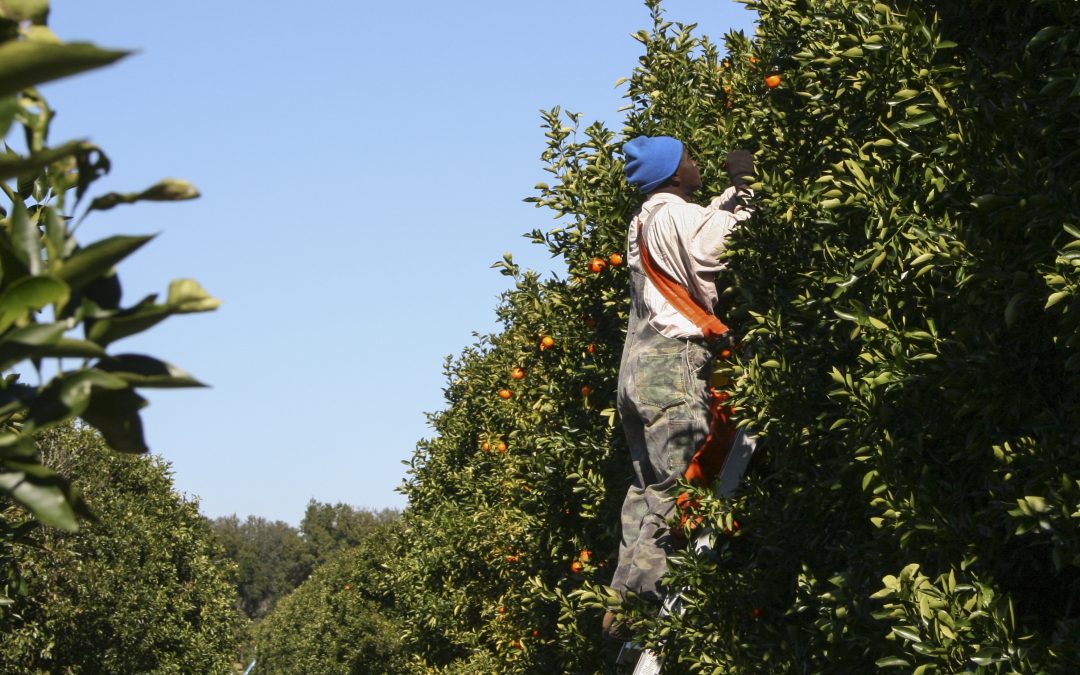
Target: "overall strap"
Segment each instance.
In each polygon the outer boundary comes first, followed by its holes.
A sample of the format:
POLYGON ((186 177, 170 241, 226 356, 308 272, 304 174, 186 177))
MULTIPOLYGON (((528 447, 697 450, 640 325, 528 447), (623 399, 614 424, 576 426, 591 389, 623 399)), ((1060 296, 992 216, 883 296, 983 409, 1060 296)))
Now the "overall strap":
POLYGON ((705 338, 709 340, 722 336, 730 331, 729 327, 720 321, 716 316, 706 309, 690 294, 689 290, 664 271, 655 265, 645 243, 645 230, 652 222, 659 210, 659 206, 642 225, 638 234, 639 252, 643 266, 649 279, 665 298, 677 311, 701 330, 705 338))

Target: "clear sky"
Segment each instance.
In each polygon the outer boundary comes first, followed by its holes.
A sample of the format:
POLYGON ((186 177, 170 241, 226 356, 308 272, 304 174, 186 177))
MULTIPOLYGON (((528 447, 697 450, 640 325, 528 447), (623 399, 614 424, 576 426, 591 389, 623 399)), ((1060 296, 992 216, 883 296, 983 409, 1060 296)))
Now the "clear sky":
MULTIPOLYGON (((545 175, 539 157, 545 144, 538 111, 558 104, 621 129, 619 78, 630 74, 642 50, 630 33, 651 26, 647 8, 636 0, 346 2, 339 0, 162 3, 143 0, 53 0, 50 26, 63 40, 137 49, 139 53, 110 68, 43 87, 57 113, 51 141, 88 138, 110 154, 114 171, 96 185, 96 192, 139 190, 166 176, 189 179, 204 193, 194 202, 126 206, 91 216, 79 229, 84 242, 113 234, 161 233, 157 239, 119 267, 127 304, 165 288, 173 278, 194 277, 224 304, 215 313, 177 317, 113 346, 112 352, 150 353, 185 368, 212 389, 149 392, 145 419, 150 446, 173 464, 178 489, 199 499, 205 515, 251 514, 298 523, 309 498, 375 508, 406 506, 398 488, 416 441, 431 434, 424 413, 442 408, 443 360, 495 326, 494 307, 508 280, 489 268, 507 249, 523 265, 548 270, 547 252, 520 237, 532 227, 551 227, 551 214, 521 201, 545 175)), ((667 0, 668 20, 699 23, 701 31, 717 39, 733 27, 751 33, 754 15, 730 0, 667 0)))

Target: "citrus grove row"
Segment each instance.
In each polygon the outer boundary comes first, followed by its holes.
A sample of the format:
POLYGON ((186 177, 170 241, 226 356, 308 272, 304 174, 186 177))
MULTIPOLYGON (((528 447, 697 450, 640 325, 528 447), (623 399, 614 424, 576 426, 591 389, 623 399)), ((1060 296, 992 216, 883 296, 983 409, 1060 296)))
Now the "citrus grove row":
POLYGON ((632 473, 614 402, 617 372, 627 314, 626 226, 644 198, 625 183, 622 143, 637 135, 669 135, 683 140, 702 170, 704 199, 727 188, 723 159, 735 147, 754 152, 756 215, 734 234, 720 278, 718 316, 735 329, 741 348, 718 355, 713 368, 740 420, 758 435, 758 448, 737 496, 723 500, 690 485, 686 519, 713 526, 718 558, 679 549, 670 561, 668 585, 682 591, 684 612, 664 617, 631 597, 619 607, 637 638, 664 656, 664 673, 995 673, 1072 673, 1080 669, 1080 499, 1078 314, 1080 310, 1080 7, 1066 0, 960 1, 742 0, 759 18, 756 35, 728 34, 721 45, 665 17, 660 0, 646 0, 653 26, 634 35, 643 53, 625 86, 625 123, 617 131, 558 108, 542 113, 546 142, 541 158, 551 177, 527 200, 556 217, 555 227, 526 235, 561 261, 562 271, 547 278, 519 268, 509 255, 495 265, 512 282, 496 309, 500 327, 446 362, 445 408, 429 417, 434 434, 419 443, 407 469, 405 514, 321 566, 253 629, 260 673, 610 673, 618 646, 601 639, 600 617, 618 601, 607 586, 619 552, 619 509, 632 473))

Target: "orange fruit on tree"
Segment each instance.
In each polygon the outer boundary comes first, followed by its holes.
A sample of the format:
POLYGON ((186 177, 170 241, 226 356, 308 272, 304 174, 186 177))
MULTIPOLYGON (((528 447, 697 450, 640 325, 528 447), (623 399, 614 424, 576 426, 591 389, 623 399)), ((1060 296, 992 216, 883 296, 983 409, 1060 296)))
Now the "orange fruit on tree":
POLYGON ((759 61, 756 57, 751 55, 749 58, 749 61, 752 65, 757 63, 759 61))
POLYGON ((591 386, 587 385, 583 385, 581 388, 581 394, 586 397, 590 395, 592 392, 591 386))
POLYGON ((498 396, 505 400, 512 398, 512 392, 508 389, 503 388, 498 391, 498 396))
POLYGON ((501 441, 495 446, 495 450, 500 453, 504 453, 507 452, 508 448, 507 444, 503 441, 501 441))
POLYGON ((533 630, 532 634, 534 638, 539 637, 540 635, 540 631, 538 630, 533 630))
POLYGON ((498 612, 501 616, 502 615, 506 614, 507 611, 505 606, 501 606, 498 608, 498 612))
POLYGON ((525 376, 525 371, 520 367, 513 367, 510 372, 510 377, 515 380, 522 380, 525 376))
POLYGON ((593 273, 598 273, 602 271, 607 264, 603 259, 597 257, 591 260, 588 266, 589 271, 593 273))
POLYGON ((767 76, 766 76, 764 80, 767 87, 771 89, 778 87, 781 83, 781 79, 780 75, 776 73, 773 73, 767 76))
POLYGON ((593 343, 591 343, 587 346, 586 351, 590 354, 595 354, 596 350, 596 345, 593 343))
POLYGON ((580 574, 584 567, 580 561, 572 561, 570 568, 572 573, 576 574, 580 574))
POLYGON ((591 559, 591 552, 587 549, 583 549, 579 555, 579 559, 584 563, 589 563, 591 559))
POLYGON ((555 340, 550 336, 544 336, 541 338, 540 345, 540 349, 543 350, 552 348, 555 344, 555 340))
POLYGON ((612 253, 609 257, 609 263, 615 267, 619 266, 623 264, 623 256, 619 253, 612 253))
POLYGON ((481 446, 482 451, 486 452, 490 452, 491 447, 490 443, 486 441, 484 441, 481 446))

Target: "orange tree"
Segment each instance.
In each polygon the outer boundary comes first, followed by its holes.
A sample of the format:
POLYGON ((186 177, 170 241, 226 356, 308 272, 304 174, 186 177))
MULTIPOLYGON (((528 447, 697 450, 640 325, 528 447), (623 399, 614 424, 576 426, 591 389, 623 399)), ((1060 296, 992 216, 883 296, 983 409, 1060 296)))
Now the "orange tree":
MULTIPOLYGON (((0 628, 5 648, 0 651, 0 673, 230 673, 243 617, 236 610, 235 566, 228 562, 210 524, 198 513, 198 505, 175 491, 169 466, 158 457, 122 455, 111 451, 97 432, 83 425, 66 424, 39 434, 37 445, 45 461, 60 470, 78 476, 76 483, 97 519, 74 532, 38 527, 28 537, 33 545, 14 547, 13 554, 22 573, 22 586, 10 610, 0 614, 0 628)), ((26 522, 27 515, 10 506, 1 514, 11 522, 26 522)))
POLYGON ((1071 2, 745 0, 761 16, 756 36, 727 35, 725 54, 687 26, 665 22, 658 1, 649 0, 654 29, 636 34, 646 51, 628 83, 627 123, 620 135, 555 109, 545 115, 548 143, 543 158, 554 179, 532 200, 555 211, 563 226, 530 236, 566 261, 566 276, 543 280, 518 270, 509 257, 498 265, 516 281, 498 309, 503 327, 448 364, 447 409, 431 417, 437 435, 420 445, 412 462, 403 544, 390 566, 414 670, 437 672, 597 672, 610 667, 595 626, 616 552, 618 506, 628 481, 628 459, 611 407, 627 297, 625 272, 609 260, 624 247, 625 225, 640 201, 623 182, 618 145, 633 134, 668 133, 684 139, 701 165, 708 194, 722 190, 724 154, 737 146, 756 151, 758 214, 735 236, 721 284, 721 313, 746 347, 727 367, 735 377, 735 403, 762 440, 741 495, 726 501, 699 494, 701 515, 717 525, 722 553, 717 560, 679 552, 668 582, 684 591, 686 613, 662 620, 636 615, 640 638, 664 651, 667 672, 866 672, 893 667, 919 672, 1074 672, 1078 665, 1077 417, 1077 253, 1078 10, 1071 2))
MULTIPOLYGON (((75 236, 78 223, 90 213, 138 201, 164 201, 196 198, 199 192, 185 180, 167 179, 137 193, 107 193, 84 203, 92 184, 109 171, 110 161, 101 148, 82 140, 50 145, 49 128, 55 114, 35 85, 107 65, 125 56, 126 52, 100 49, 87 43, 63 43, 47 28, 48 0, 7 0, 0 4, 0 134, 7 138, 0 160, 0 383, 0 499, 10 500, 29 511, 38 522, 73 531, 81 502, 65 477, 42 462, 34 443, 34 435, 78 416, 97 429, 111 448, 123 452, 147 452, 139 411, 148 402, 136 392, 138 388, 200 386, 198 382, 177 367, 146 355, 108 353, 112 343, 145 330, 172 315, 212 310, 219 304, 192 279, 174 280, 162 302, 155 294, 125 306, 115 267, 153 237, 115 235, 87 244, 75 236), (20 379, 35 372, 37 384, 20 379), (54 368, 52 359, 68 359, 54 368)), ((28 531, 0 517, 0 607, 15 579, 8 552, 28 531)))

